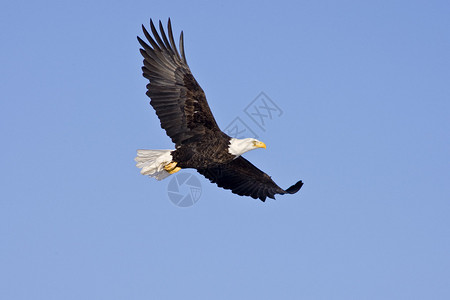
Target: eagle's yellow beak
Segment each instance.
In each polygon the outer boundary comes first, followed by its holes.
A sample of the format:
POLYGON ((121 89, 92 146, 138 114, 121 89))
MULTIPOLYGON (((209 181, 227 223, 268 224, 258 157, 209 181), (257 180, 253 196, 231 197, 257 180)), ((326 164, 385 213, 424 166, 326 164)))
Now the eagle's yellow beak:
POLYGON ((254 142, 254 146, 257 148, 262 148, 266 149, 266 145, 262 142, 260 141, 256 141, 258 142, 254 142))

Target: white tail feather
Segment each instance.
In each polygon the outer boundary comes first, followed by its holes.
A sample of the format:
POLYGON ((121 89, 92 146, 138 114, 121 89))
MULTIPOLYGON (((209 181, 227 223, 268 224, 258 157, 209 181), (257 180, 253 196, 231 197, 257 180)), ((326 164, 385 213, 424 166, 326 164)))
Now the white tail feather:
POLYGON ((140 173, 157 179, 157 180, 161 180, 171 175, 164 168, 165 165, 169 164, 172 160, 171 150, 137 150, 137 156, 134 160, 137 162, 136 166, 141 169, 140 173))

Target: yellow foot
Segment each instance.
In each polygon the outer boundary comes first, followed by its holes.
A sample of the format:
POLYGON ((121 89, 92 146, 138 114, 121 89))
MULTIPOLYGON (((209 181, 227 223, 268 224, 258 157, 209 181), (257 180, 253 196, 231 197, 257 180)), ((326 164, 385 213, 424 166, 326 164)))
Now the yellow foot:
POLYGON ((181 170, 181 168, 180 167, 176 167, 177 163, 176 162, 172 162, 163 167, 169 174, 173 174, 181 170))
POLYGON ((173 174, 181 170, 181 168, 180 167, 176 167, 170 171, 168 171, 169 174, 173 174))

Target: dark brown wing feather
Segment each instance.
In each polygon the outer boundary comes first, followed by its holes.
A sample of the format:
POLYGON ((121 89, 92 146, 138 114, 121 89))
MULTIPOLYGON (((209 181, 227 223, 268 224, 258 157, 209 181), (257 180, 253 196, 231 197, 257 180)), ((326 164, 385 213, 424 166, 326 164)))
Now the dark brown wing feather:
POLYGON ((198 172, 207 178, 212 182, 225 189, 229 189, 234 193, 243 196, 250 196, 256 199, 258 198, 263 201, 268 197, 274 199, 276 194, 295 194, 303 185, 302 181, 299 181, 294 185, 285 190, 279 187, 267 174, 263 172, 243 157, 239 157, 228 163, 213 168, 197 169, 198 172))
POLYGON ((159 23, 160 35, 150 19, 150 26, 153 36, 142 26, 144 34, 150 45, 138 37, 139 42, 143 48, 139 50, 144 58, 143 74, 150 82, 147 86, 147 94, 151 99, 150 103, 155 110, 160 120, 162 129, 165 129, 167 134, 177 146, 190 141, 199 140, 208 131, 216 131, 220 130, 212 114, 206 99, 204 92, 191 73, 186 61, 184 50, 183 33, 180 36, 180 54, 177 49, 173 37, 170 19, 168 20, 168 39, 165 33, 161 21, 159 23))

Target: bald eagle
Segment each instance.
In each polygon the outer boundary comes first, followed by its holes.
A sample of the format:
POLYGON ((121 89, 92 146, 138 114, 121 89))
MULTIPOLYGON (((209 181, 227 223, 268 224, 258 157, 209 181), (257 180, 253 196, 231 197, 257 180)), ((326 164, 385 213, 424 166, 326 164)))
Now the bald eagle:
POLYGON ((153 36, 142 26, 143 32, 150 45, 137 36, 141 47, 140 52, 143 57, 143 76, 149 80, 146 95, 151 98, 150 104, 155 110, 162 127, 175 145, 175 150, 138 150, 135 160, 142 174, 161 180, 185 168, 193 168, 212 182, 241 196, 248 196, 265 201, 266 197, 274 199, 276 194, 295 194, 304 184, 300 181, 285 190, 281 188, 265 173, 241 156, 245 152, 259 148, 267 148, 264 143, 252 138, 239 139, 233 138, 222 132, 216 122, 207 102, 204 92, 192 74, 186 60, 184 49, 183 31, 181 32, 179 43, 180 52, 178 52, 173 36, 171 23, 169 18, 167 29, 167 36, 160 20, 159 25, 160 34, 156 29, 154 23, 150 19, 150 28, 153 36))

